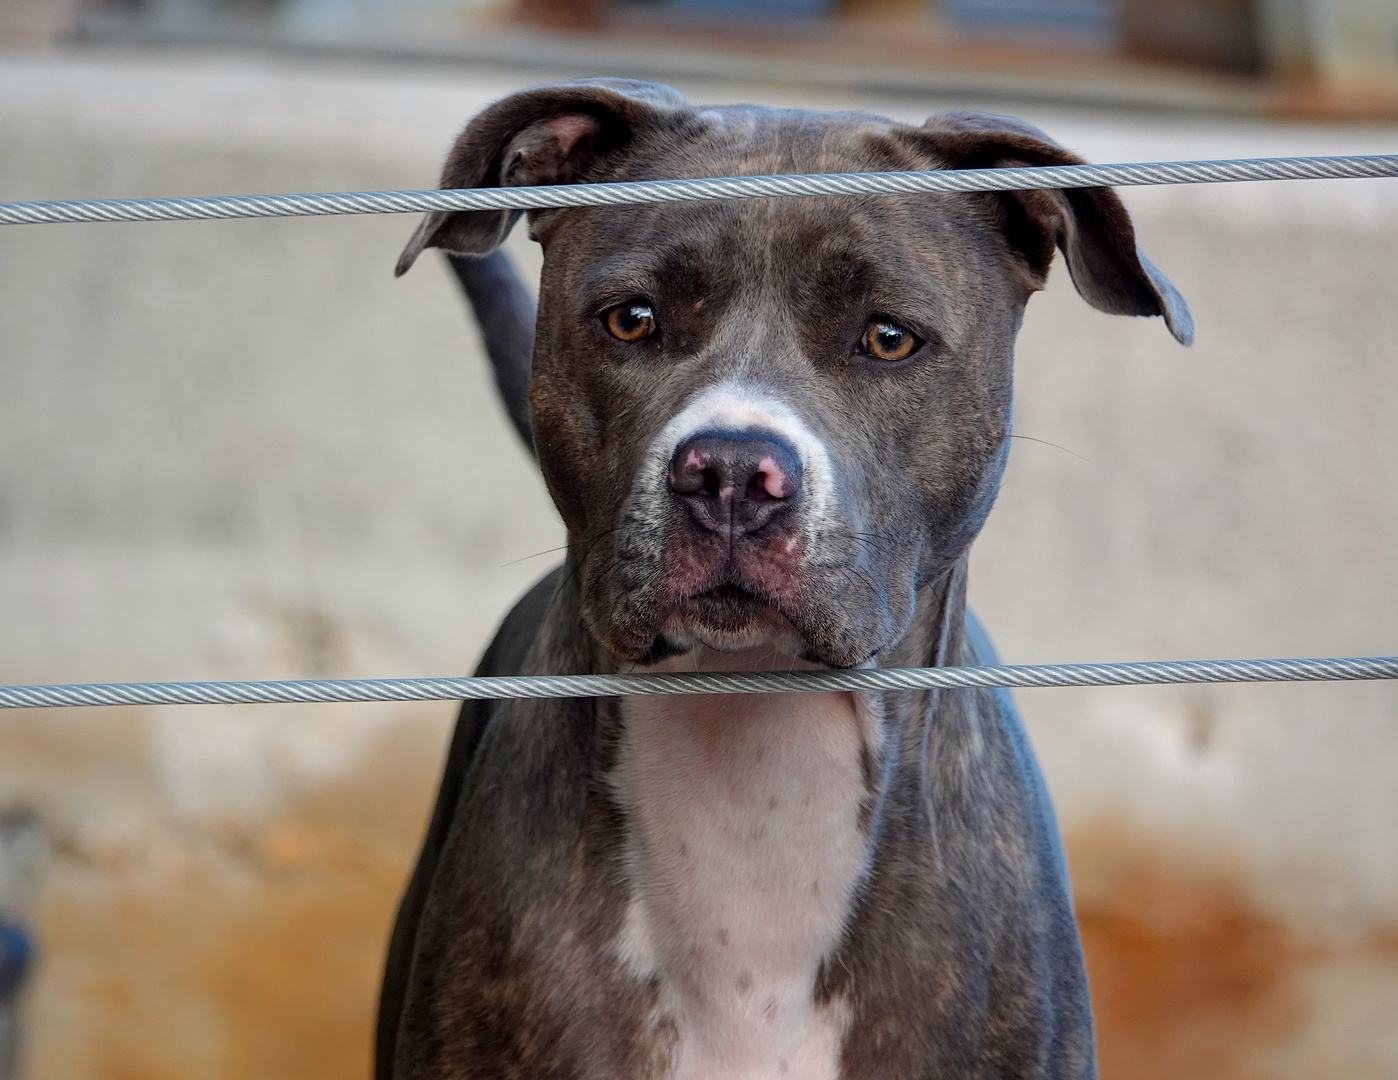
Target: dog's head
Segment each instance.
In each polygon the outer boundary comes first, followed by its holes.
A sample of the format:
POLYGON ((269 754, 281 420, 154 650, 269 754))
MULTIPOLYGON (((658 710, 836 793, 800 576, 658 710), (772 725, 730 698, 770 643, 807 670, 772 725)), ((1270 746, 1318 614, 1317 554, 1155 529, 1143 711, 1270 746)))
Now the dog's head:
MULTIPOLYGON (((760 199, 533 212, 530 231, 545 253, 530 393, 538 460, 574 544, 584 616, 595 635, 620 657, 650 662, 700 644, 729 652, 765 644, 819 663, 846 666, 863 662, 902 639, 913 617, 918 589, 961 558, 991 508, 1008 452, 1013 345, 1027 298, 1043 285, 1056 249, 1063 252, 1079 294, 1101 311, 1160 316, 1183 343, 1192 335, 1188 309, 1168 281, 1138 252, 1128 213, 1111 189, 1014 193, 760 199)), ((945 113, 916 128, 869 115, 690 105, 668 87, 595 79, 526 91, 491 106, 468 125, 448 157, 443 188, 742 175, 1074 164, 1080 160, 1020 122, 976 113, 945 113)), ((402 255, 400 274, 425 246, 481 254, 501 243, 518 213, 460 212, 429 214, 402 255)))

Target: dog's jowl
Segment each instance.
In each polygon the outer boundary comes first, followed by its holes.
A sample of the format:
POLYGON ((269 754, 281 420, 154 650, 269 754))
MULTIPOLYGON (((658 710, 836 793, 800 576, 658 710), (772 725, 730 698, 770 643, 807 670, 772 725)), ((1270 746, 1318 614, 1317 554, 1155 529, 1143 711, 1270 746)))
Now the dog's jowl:
MULTIPOLYGON (((1095 1071, 1089 996, 1052 808, 1008 694, 980 689, 921 693, 772 695, 466 703, 433 819, 390 944, 377 1040, 379 1080, 479 1078, 714 1080, 1091 1077, 1095 1071)), ((1110 189, 1007 193, 768 199, 537 211, 528 222, 545 255, 537 314, 496 248, 519 215, 487 211, 428 215, 402 256, 400 273, 427 247, 445 248, 476 309, 512 416, 531 445, 569 533, 568 557, 509 614, 479 668, 485 674, 979 664, 995 658, 964 602, 966 554, 992 505, 1008 451, 1013 346, 1025 305, 1060 250, 1081 296, 1101 311, 1162 318, 1182 343, 1192 334, 1185 302, 1139 251, 1126 210, 1110 189)), ((1020 122, 971 112, 937 115, 918 128, 863 114, 692 106, 666 87, 602 79, 540 88, 499 101, 472 121, 449 154, 444 188, 713 176, 1070 164, 1080 160, 1020 122)))

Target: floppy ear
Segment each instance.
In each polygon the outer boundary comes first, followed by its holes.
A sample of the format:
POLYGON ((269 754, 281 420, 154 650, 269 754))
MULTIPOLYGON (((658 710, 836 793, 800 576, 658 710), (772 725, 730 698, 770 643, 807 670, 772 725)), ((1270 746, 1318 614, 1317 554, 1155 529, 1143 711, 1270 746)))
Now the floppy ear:
MULTIPOLYGON (((1076 289, 1089 304, 1108 313, 1143 316, 1160 315, 1178 342, 1192 344, 1193 322, 1187 304, 1174 287, 1137 247, 1134 229, 1126 208, 1112 188, 1093 188, 1005 192, 993 196, 1009 242, 1024 256, 1037 287, 1042 286, 1057 247, 1063 252, 1076 289)), ((1082 164, 1084 160, 1057 145, 1039 130, 1016 119, 969 111, 933 115, 921 128, 904 129, 905 137, 938 159, 945 168, 962 169, 1082 164)))
MULTIPOLYGON (((441 189, 575 183, 585 179, 644 131, 680 123, 687 105, 676 91, 660 85, 617 79, 591 79, 527 90, 490 105, 467 125, 448 154, 439 185, 441 189)), ((520 215, 519 211, 428 212, 400 257, 394 274, 405 274, 424 248, 437 247, 461 254, 482 254, 500 245, 520 215)))

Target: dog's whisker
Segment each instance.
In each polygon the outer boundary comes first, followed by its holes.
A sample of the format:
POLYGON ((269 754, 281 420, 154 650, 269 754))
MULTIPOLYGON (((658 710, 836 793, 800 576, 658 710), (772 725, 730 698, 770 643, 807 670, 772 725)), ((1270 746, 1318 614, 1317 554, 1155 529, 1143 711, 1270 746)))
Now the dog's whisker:
POLYGON ((565 544, 511 560, 500 565, 501 569, 509 567, 545 555, 567 550, 568 545, 565 544))
POLYGON ((1098 463, 1083 455, 1072 450, 1050 441, 1020 434, 1011 434, 1010 438, 1029 441, 1057 449, 1089 464, 1097 467, 1098 463))

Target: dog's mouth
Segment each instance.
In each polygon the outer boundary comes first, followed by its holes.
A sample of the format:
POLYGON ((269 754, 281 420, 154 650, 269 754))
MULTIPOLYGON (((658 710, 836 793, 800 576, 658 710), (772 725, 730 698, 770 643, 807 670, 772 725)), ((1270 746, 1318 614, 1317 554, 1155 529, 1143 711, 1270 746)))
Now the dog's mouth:
POLYGON ((740 584, 726 583, 700 593, 688 599, 695 611, 706 621, 729 630, 737 631, 748 623, 776 607, 771 601, 740 584))
POLYGON ((745 585, 729 581, 684 597, 677 603, 664 624, 663 635, 672 646, 683 651, 698 645, 725 652, 739 651, 761 646, 771 646, 783 651, 801 651, 801 637, 776 602, 745 585))

